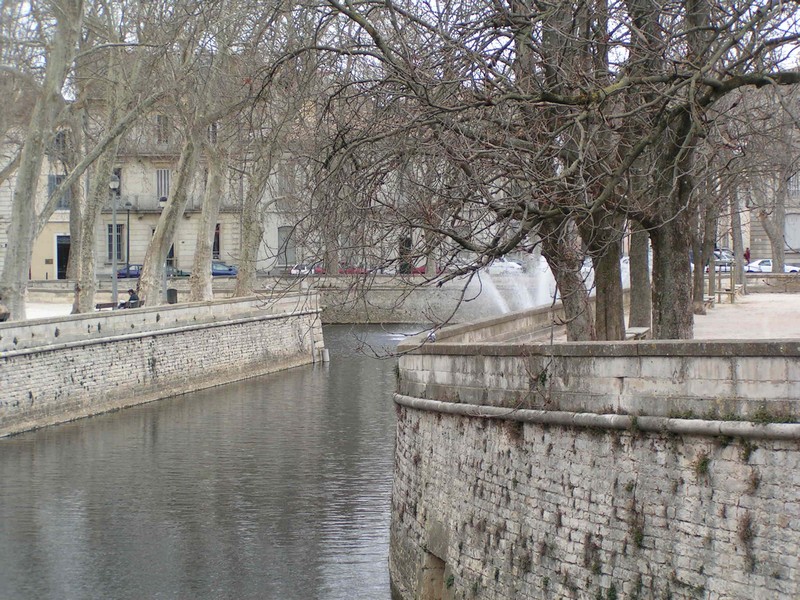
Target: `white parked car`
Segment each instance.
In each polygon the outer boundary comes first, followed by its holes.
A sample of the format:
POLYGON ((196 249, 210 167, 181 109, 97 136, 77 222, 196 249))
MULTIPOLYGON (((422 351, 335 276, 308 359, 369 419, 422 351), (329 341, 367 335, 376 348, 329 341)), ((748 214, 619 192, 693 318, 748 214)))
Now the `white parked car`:
POLYGON ((308 275, 312 269, 312 265, 306 264, 295 264, 290 270, 290 274, 297 276, 308 275))
MULTIPOLYGON (((767 273, 771 273, 773 268, 771 259, 762 259, 749 263, 746 267, 746 272, 767 273)), ((784 272, 789 273, 796 273, 800 272, 800 267, 794 265, 784 264, 784 272)))
POLYGON ((522 274, 524 268, 519 263, 509 260, 504 257, 499 257, 492 262, 487 268, 488 274, 493 275, 522 274))

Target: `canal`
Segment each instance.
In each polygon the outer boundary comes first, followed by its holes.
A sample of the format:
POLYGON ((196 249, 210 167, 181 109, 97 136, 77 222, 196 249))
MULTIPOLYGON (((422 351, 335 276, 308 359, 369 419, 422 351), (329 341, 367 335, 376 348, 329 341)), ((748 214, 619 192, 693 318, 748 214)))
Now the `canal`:
POLYGON ((0 440, 0 598, 31 599, 78 599, 207 598, 299 600, 390 599, 387 564, 389 513, 394 439, 394 411, 391 395, 395 382, 395 360, 369 358, 363 351, 392 349, 403 335, 376 327, 333 326, 325 329, 326 344, 332 353, 330 364, 299 368, 0 440))

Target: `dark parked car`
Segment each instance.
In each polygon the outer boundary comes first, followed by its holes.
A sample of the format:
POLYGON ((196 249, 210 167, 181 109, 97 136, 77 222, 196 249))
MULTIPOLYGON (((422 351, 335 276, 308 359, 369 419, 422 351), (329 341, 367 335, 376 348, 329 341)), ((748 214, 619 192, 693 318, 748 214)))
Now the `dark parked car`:
POLYGON ((166 273, 169 278, 175 277, 189 277, 190 273, 177 268, 171 265, 166 265, 166 273))
POLYGON ((142 267, 142 264, 130 264, 118 270, 117 274, 117 278, 139 278, 142 267))
POLYGON ((238 272, 237 267, 230 265, 218 260, 214 260, 212 263, 212 276, 236 276, 238 272))
MULTIPOLYGON (((117 278, 139 278, 141 273, 142 268, 142 264, 131 264, 118 270, 117 278)), ((166 265, 166 273, 167 277, 188 277, 190 273, 177 268, 171 265, 166 265)))

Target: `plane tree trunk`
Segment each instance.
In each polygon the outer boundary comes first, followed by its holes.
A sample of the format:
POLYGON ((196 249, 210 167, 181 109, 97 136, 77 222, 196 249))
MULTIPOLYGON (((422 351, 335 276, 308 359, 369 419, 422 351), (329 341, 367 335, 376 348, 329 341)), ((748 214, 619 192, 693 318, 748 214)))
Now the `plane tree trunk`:
POLYGON ((596 339, 595 325, 589 297, 582 272, 583 258, 576 229, 573 223, 568 219, 557 221, 551 219, 543 222, 540 231, 542 242, 542 255, 546 258, 556 281, 565 313, 567 335, 568 341, 587 341, 596 339))
POLYGON ((195 171, 197 152, 197 148, 194 138, 195 132, 190 131, 181 151, 175 179, 175 185, 171 188, 166 205, 162 212, 144 259, 139 282, 140 289, 139 296, 144 303, 151 306, 165 303, 165 290, 159 293, 164 275, 165 263, 169 250, 173 243, 179 220, 183 214, 187 203, 190 183, 195 171))
POLYGON ((46 144, 52 134, 55 113, 63 103, 62 91, 81 29, 83 6, 82 0, 68 0, 62 3, 62 10, 57 12, 53 39, 49 45, 44 81, 32 113, 20 159, 12 202, 11 221, 8 230, 8 247, 5 255, 2 276, 0 280, 0 296, 10 312, 10 320, 21 320, 26 318, 25 305, 33 244, 37 229, 36 197, 46 144))
POLYGON ((652 292, 651 288, 649 259, 650 245, 650 237, 648 231, 638 222, 632 220, 631 225, 632 231, 631 235, 629 261, 630 277, 630 294, 629 327, 651 327, 652 321, 651 315, 652 311, 652 292))
POLYGON ((246 193, 242 211, 242 241, 236 285, 234 291, 234 297, 240 297, 252 295, 256 285, 256 266, 259 248, 263 241, 265 204, 263 198, 269 176, 273 168, 273 161, 271 156, 262 156, 254 165, 250 175, 248 188, 246 193))
POLYGON ((224 181, 224 166, 223 157, 208 144, 205 151, 209 161, 209 170, 208 179, 204 193, 200 223, 197 233, 196 247, 192 270, 189 280, 190 292, 190 302, 212 300, 213 294, 211 266, 213 256, 213 241, 221 202, 221 198, 224 181))

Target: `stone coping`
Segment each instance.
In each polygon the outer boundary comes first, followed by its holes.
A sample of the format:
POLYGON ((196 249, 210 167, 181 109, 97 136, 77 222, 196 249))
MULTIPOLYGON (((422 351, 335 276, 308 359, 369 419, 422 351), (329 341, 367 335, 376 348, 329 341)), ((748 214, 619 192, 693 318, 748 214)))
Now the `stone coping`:
POLYGON ((232 299, 222 299, 191 303, 170 304, 111 311, 95 311, 88 313, 0 323, 0 352, 7 352, 91 339, 102 339, 139 332, 144 333, 188 325, 219 322, 229 322, 233 319, 255 316, 312 312, 320 312, 317 294, 301 292, 278 294, 272 297, 254 296, 232 299))
POLYGON ((581 412, 520 409, 483 405, 466 404, 418 398, 394 393, 395 404, 412 409, 476 418, 495 419, 571 427, 577 427, 608 430, 626 430, 696 436, 715 436, 779 440, 800 440, 800 423, 757 423, 746 421, 691 419, 651 416, 643 416, 581 412))
POLYGON ((272 320, 300 317, 312 314, 318 314, 318 310, 307 310, 289 314, 266 314, 254 316, 233 318, 212 322, 208 322, 177 326, 161 329, 122 334, 117 333, 103 337, 57 343, 16 350, 4 351, 0 350, 0 358, 13 357, 87 346, 107 343, 111 340, 122 341, 173 334, 178 333, 233 325, 238 324, 272 320))
MULTIPOLYGON (((166 313, 185 310, 189 308, 210 307, 241 304, 251 304, 262 301, 267 309, 270 302, 305 297, 305 292, 299 293, 280 293, 277 298, 271 298, 260 296, 250 296, 238 298, 229 298, 189 303, 163 304, 132 309, 122 309, 115 311, 96 311, 53 317, 49 317, 19 321, 9 321, 0 323, 0 331, 7 329, 15 329, 44 324, 54 324, 66 321, 96 320, 99 316, 107 317, 114 315, 121 315, 132 314, 132 310, 139 314, 145 314, 153 312, 166 313)), ((120 301, 124 300, 121 293, 120 301)))
POLYGON ((522 343, 472 342, 468 343, 440 342, 438 336, 435 342, 427 341, 425 335, 418 335, 398 345, 398 353, 461 356, 518 356, 633 357, 655 356, 672 357, 690 356, 711 357, 753 356, 768 357, 800 357, 800 340, 792 339, 764 341, 720 340, 662 340, 617 342, 599 341, 594 342, 522 343))

